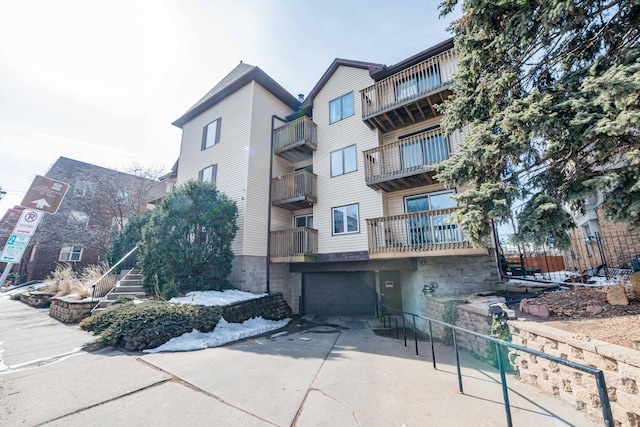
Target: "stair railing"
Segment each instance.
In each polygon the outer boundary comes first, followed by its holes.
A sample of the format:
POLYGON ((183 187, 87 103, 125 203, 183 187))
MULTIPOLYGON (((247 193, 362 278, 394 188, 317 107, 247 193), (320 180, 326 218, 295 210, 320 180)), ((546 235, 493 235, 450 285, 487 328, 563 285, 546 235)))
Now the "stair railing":
POLYGON ((107 277, 116 269, 116 268, 138 250, 138 246, 136 246, 125 255, 97 280, 91 285, 92 293, 90 308, 91 314, 97 308, 98 304, 93 304, 99 302, 106 298, 115 288, 114 281, 107 277))

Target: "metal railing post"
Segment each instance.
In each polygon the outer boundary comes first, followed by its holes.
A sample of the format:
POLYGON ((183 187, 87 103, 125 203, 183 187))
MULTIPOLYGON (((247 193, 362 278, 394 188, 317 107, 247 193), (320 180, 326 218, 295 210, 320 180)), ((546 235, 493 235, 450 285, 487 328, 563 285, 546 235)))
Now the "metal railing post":
POLYGON ((601 371, 594 374, 598 390, 598 393, 602 408, 603 418, 607 427, 614 427, 614 419, 612 415, 611 408, 605 381, 604 373, 601 371))
POLYGON ((502 387, 505 410, 507 421, 507 426, 512 427, 512 420, 508 392, 508 388, 506 382, 506 378, 504 366, 501 353, 501 348, 500 344, 496 342, 495 344, 496 352, 502 387))
POLYGON ((453 344, 454 348, 456 357, 457 375, 458 376, 459 392, 462 394, 464 394, 460 364, 458 347, 457 345, 456 330, 452 328, 453 344))
MULTIPOLYGON (((404 313, 402 317, 404 341, 404 346, 407 347, 407 342, 406 325, 404 313)), ((414 332, 415 334, 415 331, 414 332)))
POLYGON ((396 339, 399 339, 398 320, 398 318, 397 314, 394 315, 395 323, 396 339))
POLYGON ((418 344, 417 335, 416 330, 417 332, 416 325, 416 317, 417 316, 413 315, 413 320, 414 338, 416 355, 419 355, 418 350, 418 344))
POLYGON ((432 322, 433 321, 429 320, 429 335, 432 358, 433 369, 437 369, 436 365, 436 361, 434 345, 433 338, 432 322))

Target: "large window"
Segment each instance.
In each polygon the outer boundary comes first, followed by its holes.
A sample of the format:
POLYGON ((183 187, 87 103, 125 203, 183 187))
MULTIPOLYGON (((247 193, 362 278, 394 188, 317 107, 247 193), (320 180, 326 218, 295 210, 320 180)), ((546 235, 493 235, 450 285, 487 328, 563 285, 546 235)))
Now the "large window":
POLYGON ((414 75, 404 79, 396 83, 396 100, 399 101, 411 98, 419 94, 428 92, 441 84, 440 72, 438 65, 433 65, 431 66, 419 71, 414 75))
POLYGON ((347 117, 354 115, 353 92, 351 92, 329 102, 330 124, 341 120, 347 117))
POLYGON ((333 151, 330 156, 331 162, 331 175, 332 177, 355 171, 357 169, 356 150, 356 144, 339 150, 333 151))
POLYGON ((307 215, 294 216, 294 226, 295 228, 300 227, 304 227, 313 228, 313 217, 312 213, 307 215))
POLYGON ((455 224, 451 224, 446 220, 451 216, 451 212, 436 212, 439 210, 456 207, 456 202, 451 198, 455 193, 452 191, 443 191, 413 196, 405 197, 405 211, 408 213, 416 213, 407 220, 407 224, 410 246, 421 246, 438 243, 451 243, 461 241, 461 236, 457 227, 455 224))
POLYGON ((449 158, 450 152, 448 139, 442 134, 432 134, 424 138, 411 141, 401 145, 401 153, 403 169, 408 169, 419 166, 436 164, 449 158))
POLYGON ((207 182, 212 183, 216 182, 217 174, 217 164, 215 164, 205 168, 199 172, 199 180, 203 182, 207 182))
POLYGON ((59 257, 59 261, 64 262, 76 262, 81 260, 83 248, 79 245, 71 245, 67 244, 69 245, 64 245, 61 249, 59 257))
POLYGON ((359 232, 359 211, 358 204, 332 208, 333 235, 352 233, 356 233, 359 232))
POLYGON ((75 185, 74 194, 76 197, 80 197, 91 198, 94 196, 95 189, 92 183, 86 181, 78 180, 75 185))
POLYGON ((202 143, 201 150, 204 150, 218 143, 220 139, 221 118, 218 118, 204 127, 203 132, 202 143))

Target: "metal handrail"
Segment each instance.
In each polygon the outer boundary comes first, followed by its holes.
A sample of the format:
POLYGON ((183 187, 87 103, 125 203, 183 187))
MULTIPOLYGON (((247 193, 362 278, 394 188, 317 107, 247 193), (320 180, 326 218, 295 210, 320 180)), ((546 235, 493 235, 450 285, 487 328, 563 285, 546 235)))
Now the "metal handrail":
MULTIPOLYGON (((97 286, 100 282, 103 279, 107 276, 117 267, 122 263, 139 248, 136 246, 125 255, 106 272, 98 279, 91 285, 92 290, 92 294, 90 307, 90 311, 93 312, 97 305, 98 304, 94 305, 94 302, 96 302, 96 294, 97 286)), ((107 297, 115 288, 115 286, 108 292, 103 296, 98 298, 101 300, 107 297)))
MULTIPOLYGON (((381 304, 379 311, 384 321, 385 315, 384 309, 400 314, 393 315, 395 319, 396 339, 399 339, 398 315, 402 315, 404 342, 405 348, 407 345, 405 315, 412 316, 416 355, 418 355, 418 345, 416 323, 416 318, 429 321, 429 340, 431 349, 433 368, 437 370, 433 336, 432 322, 452 330, 453 342, 456 358, 459 392, 463 394, 463 387, 456 333, 458 331, 495 343, 498 366, 500 373, 506 417, 508 426, 513 427, 505 371, 501 354, 501 346, 503 346, 527 353, 593 375, 597 385, 605 426, 614 427, 614 421, 612 413, 603 370, 583 365, 535 350, 469 330, 435 319, 400 310, 381 304)), ((391 331, 391 314, 387 314, 389 321, 389 328, 391 331)))

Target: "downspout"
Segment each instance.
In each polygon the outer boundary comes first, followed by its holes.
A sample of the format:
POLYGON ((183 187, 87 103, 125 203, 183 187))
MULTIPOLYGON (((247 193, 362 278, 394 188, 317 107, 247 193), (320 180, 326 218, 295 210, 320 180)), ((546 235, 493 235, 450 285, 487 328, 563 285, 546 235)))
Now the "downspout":
POLYGON ((288 121, 276 115, 272 115, 271 120, 270 150, 270 164, 268 182, 269 186, 268 195, 268 207, 267 230, 267 243, 266 266, 266 293, 270 295, 270 251, 271 245, 270 240, 272 208, 271 202, 272 196, 272 184, 273 168, 274 146, 274 132, 275 120, 277 119, 285 123, 288 121))

